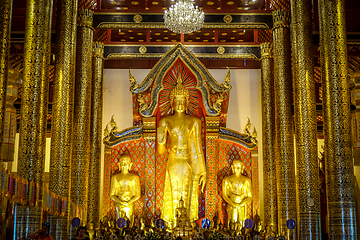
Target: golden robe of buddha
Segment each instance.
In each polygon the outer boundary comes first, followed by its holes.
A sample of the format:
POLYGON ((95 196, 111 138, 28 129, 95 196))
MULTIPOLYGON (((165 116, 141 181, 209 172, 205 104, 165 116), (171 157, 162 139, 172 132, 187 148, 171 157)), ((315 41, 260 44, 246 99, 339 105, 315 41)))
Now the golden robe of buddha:
POLYGON ((227 207, 228 219, 229 222, 238 222, 240 221, 242 225, 246 219, 246 204, 252 200, 252 187, 251 180, 247 177, 242 175, 245 167, 243 162, 239 160, 234 160, 232 164, 232 170, 234 174, 227 177, 223 179, 222 186, 222 196, 227 203, 228 203, 227 207))
POLYGON ((115 203, 116 210, 117 214, 117 218, 125 218, 129 219, 132 224, 134 219, 133 212, 133 203, 140 198, 141 192, 140 181, 139 176, 133 173, 129 172, 132 164, 130 156, 121 156, 119 160, 119 168, 121 172, 113 175, 111 178, 111 184, 110 197, 115 203))
POLYGON ((188 106, 189 97, 189 93, 183 85, 180 77, 178 77, 177 84, 170 94, 170 103, 172 108, 175 112, 173 115, 162 118, 159 122, 159 126, 157 130, 157 148, 159 153, 162 154, 166 151, 166 141, 169 140, 169 145, 164 194, 164 203, 162 209, 161 217, 173 227, 176 219, 175 212, 181 198, 184 200, 184 207, 189 211, 188 215, 191 221, 198 219, 198 199, 199 185, 204 188, 206 180, 206 170, 204 156, 201 141, 201 120, 197 117, 186 115, 185 113, 188 106))

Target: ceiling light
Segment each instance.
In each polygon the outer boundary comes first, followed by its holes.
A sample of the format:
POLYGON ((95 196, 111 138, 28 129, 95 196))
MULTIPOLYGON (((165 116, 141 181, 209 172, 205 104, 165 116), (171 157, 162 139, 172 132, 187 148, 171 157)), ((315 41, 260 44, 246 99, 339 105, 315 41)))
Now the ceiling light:
POLYGON ((194 6, 194 2, 189 0, 178 0, 174 5, 170 6, 170 8, 164 12, 164 22, 167 28, 173 32, 180 34, 185 34, 200 30, 204 22, 205 15, 203 11, 199 10, 197 6, 194 6))

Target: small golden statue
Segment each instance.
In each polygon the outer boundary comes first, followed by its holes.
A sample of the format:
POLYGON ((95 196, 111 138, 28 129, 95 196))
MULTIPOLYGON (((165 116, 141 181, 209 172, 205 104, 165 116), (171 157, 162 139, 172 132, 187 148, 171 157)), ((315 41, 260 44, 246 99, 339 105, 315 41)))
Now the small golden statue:
POLYGON ((188 211, 188 215, 191 222, 198 219, 198 197, 199 185, 201 185, 203 191, 206 181, 206 170, 204 156, 201 141, 201 121, 198 117, 190 116, 185 114, 189 103, 189 94, 186 88, 183 86, 180 74, 177 80, 177 84, 170 94, 170 103, 172 108, 175 112, 173 115, 162 118, 159 122, 159 126, 157 130, 157 148, 159 153, 162 154, 166 151, 166 142, 169 138, 169 152, 165 182, 164 197, 164 201, 162 209, 162 218, 169 223, 170 228, 174 227, 173 225, 176 219, 175 214, 175 210, 179 203, 180 198, 183 198, 184 206, 188 211))
POLYGON ((116 220, 112 219, 109 219, 108 223, 109 227, 109 230, 111 234, 116 234, 116 233, 118 229, 116 227, 116 220))
POLYGON ((91 239, 94 239, 95 233, 96 231, 94 229, 94 222, 92 221, 93 222, 88 222, 87 225, 87 231, 89 235, 90 240, 91 239))
POLYGON ((216 212, 213 218, 211 229, 214 231, 218 230, 218 228, 219 218, 217 212, 216 212))
POLYGON ((188 215, 188 211, 184 206, 184 202, 181 197, 179 203, 179 207, 177 207, 175 211, 176 221, 176 226, 178 227, 184 227, 186 222, 190 222, 188 215))
POLYGON ((234 160, 232 164, 232 170, 234 174, 227 177, 223 179, 222 186, 222 196, 227 203, 228 203, 227 207, 228 219, 229 222, 236 222, 240 221, 242 226, 246 218, 246 204, 252 200, 252 187, 251 180, 247 177, 242 175, 245 167, 243 162, 239 160, 234 160))
POLYGON ((130 172, 131 166, 132 164, 130 156, 121 156, 119 160, 119 168, 121 172, 113 175, 111 178, 111 187, 110 194, 111 198, 115 203, 117 218, 125 218, 129 219, 132 224, 134 219, 133 212, 133 203, 140 198, 141 193, 140 182, 139 176, 130 172))

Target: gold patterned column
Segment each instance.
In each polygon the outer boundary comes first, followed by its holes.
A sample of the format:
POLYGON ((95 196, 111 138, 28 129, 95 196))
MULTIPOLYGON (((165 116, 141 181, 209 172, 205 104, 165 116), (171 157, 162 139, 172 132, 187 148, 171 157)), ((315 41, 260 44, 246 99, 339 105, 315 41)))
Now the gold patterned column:
POLYGON ((297 194, 298 203, 297 206, 298 217, 297 224, 297 230, 299 239, 321 239, 320 210, 319 170, 317 153, 317 128, 316 111, 315 88, 312 37, 312 0, 291 0, 291 30, 292 42, 293 64, 294 92, 294 103, 296 146, 297 194))
POLYGON ((274 60, 274 85, 275 107, 275 121, 276 143, 276 152, 277 184, 278 206, 278 226, 279 234, 290 237, 290 232, 285 224, 288 219, 296 219, 296 202, 295 179, 294 143, 293 130, 292 95, 291 57, 289 18, 289 12, 281 9, 273 12, 273 19, 274 23, 273 34, 274 60))
MULTIPOLYGON (((1 158, 3 162, 7 162, 11 164, 14 160, 15 144, 15 139, 17 128, 16 109, 13 104, 18 97, 18 89, 21 85, 22 81, 21 75, 22 75, 18 69, 12 69, 10 65, 8 72, 7 81, 6 103, 5 112, 5 122, 3 130, 3 141, 1 149, 1 158)), ((9 166, 8 164, 8 169, 12 169, 9 166)))
POLYGON ((39 187, 38 192, 39 200, 36 207, 16 206, 15 214, 14 239, 17 239, 22 236, 41 227, 42 215, 42 204, 45 157, 45 151, 47 120, 48 98, 49 74, 49 68, 51 48, 51 30, 52 8, 52 0, 28 0, 26 3, 26 13, 24 55, 24 68, 20 120, 20 129, 19 146, 17 173, 22 178, 39 183, 39 187))
MULTIPOLYGON (((9 59, 10 49, 10 37, 11 27, 12 5, 12 0, 4 0, 0 5, 0 146, 2 146, 3 140, 3 128, 5 120, 6 91, 7 87, 7 80, 9 59)), ((2 156, 0 159, 0 172, 2 169, 2 156)), ((0 198, 1 200, 2 193, 0 193, 0 198)))
MULTIPOLYGON (((92 76, 92 55, 93 31, 92 24, 93 12, 86 9, 80 9, 78 17, 78 23, 76 57, 75 91, 74 102, 74 118, 72 146, 71 181, 71 200, 77 205, 81 207, 87 207, 88 199, 88 190, 90 147, 90 140, 91 100, 92 76)), ((86 219, 80 219, 85 222, 86 222, 86 219)))
POLYGON ((91 127, 90 142, 91 140, 91 150, 89 168, 89 185, 88 202, 87 219, 88 223, 94 222, 95 223, 99 222, 99 211, 100 203, 99 205, 100 195, 100 184, 101 162, 101 155, 102 133, 102 119, 103 89, 103 69, 104 61, 103 54, 104 48, 103 43, 95 42, 93 46, 93 62, 92 68, 93 72, 92 77, 93 78, 92 85, 92 100, 91 127))
POLYGON ((275 128, 274 103, 274 74, 273 70, 274 66, 272 51, 272 47, 270 43, 262 43, 261 46, 261 83, 262 91, 261 89, 262 99, 262 129, 263 133, 262 137, 263 147, 263 179, 264 185, 263 189, 264 197, 264 226, 273 226, 276 230, 278 227, 277 204, 277 183, 276 178, 275 143, 275 137, 273 129, 275 128))
MULTIPOLYGON (((75 76, 76 44, 77 20, 77 0, 63 0, 57 2, 56 40, 55 71, 52 117, 51 149, 50 154, 50 176, 49 190, 54 193, 63 197, 69 198, 70 194, 71 145, 73 113, 74 109, 74 92, 75 76)), ((50 235, 55 239, 68 239, 68 216, 66 213, 64 217, 51 216, 51 222, 50 235)))
POLYGON ((349 90, 349 83, 346 32, 345 19, 344 0, 319 0, 320 51, 321 55, 323 112, 324 122, 325 164, 326 174, 328 227, 329 231, 329 239, 357 239, 355 202, 354 179, 354 171, 352 154, 351 137, 349 90))

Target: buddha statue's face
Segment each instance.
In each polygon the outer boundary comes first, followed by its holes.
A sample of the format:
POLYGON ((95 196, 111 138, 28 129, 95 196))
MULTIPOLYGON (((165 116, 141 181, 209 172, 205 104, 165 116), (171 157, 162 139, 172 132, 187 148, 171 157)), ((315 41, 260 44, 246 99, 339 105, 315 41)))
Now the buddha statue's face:
POLYGON ((129 171, 131 166, 131 162, 130 158, 126 157, 124 157, 120 159, 119 163, 119 167, 122 173, 130 172, 129 171))
POLYGON ((244 164, 243 162, 236 160, 235 160, 232 165, 232 169, 234 173, 234 174, 239 175, 243 172, 244 164))
POLYGON ((180 113, 186 112, 185 111, 187 107, 186 100, 185 96, 181 95, 176 95, 178 96, 175 96, 172 106, 175 112, 180 113))

